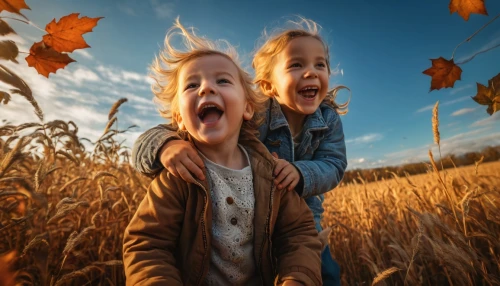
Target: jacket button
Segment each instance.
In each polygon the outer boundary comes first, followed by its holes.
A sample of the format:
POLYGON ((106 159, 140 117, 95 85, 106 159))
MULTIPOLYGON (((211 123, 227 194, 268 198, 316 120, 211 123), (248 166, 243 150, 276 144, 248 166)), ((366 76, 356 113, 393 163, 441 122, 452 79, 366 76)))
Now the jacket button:
POLYGON ((234 203, 234 199, 231 197, 227 197, 226 200, 227 204, 231 204, 230 205, 234 203))
POLYGON ((231 218, 231 223, 232 225, 236 225, 237 223, 237 219, 235 218, 231 218))

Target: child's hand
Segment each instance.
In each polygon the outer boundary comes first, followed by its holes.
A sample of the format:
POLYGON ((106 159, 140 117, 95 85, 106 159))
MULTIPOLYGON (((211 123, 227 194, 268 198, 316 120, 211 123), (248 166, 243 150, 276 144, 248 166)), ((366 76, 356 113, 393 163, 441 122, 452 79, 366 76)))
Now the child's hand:
POLYGON ((285 286, 304 286, 304 284, 300 282, 293 280, 285 280, 283 284, 280 285, 285 286))
POLYGON ((283 159, 279 159, 276 153, 274 151, 272 154, 274 157, 277 164, 274 170, 274 176, 276 176, 274 182, 277 186, 278 190, 286 189, 289 191, 294 189, 299 182, 300 178, 300 174, 294 165, 283 159))
POLYGON ((192 175, 193 173, 199 180, 205 180, 205 177, 203 173, 204 163, 195 149, 189 142, 182 140, 169 140, 160 150, 160 161, 165 168, 176 177, 180 177, 187 182, 194 183, 195 181, 192 175))

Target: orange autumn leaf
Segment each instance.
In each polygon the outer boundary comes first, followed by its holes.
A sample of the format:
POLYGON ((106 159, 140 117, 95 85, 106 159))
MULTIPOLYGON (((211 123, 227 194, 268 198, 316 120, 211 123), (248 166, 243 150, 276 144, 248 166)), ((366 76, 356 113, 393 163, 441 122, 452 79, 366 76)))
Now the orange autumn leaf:
POLYGON ((500 73, 488 81, 488 87, 485 86, 477 82, 477 95, 471 98, 481 105, 486 105, 488 106, 487 110, 488 114, 492 115, 494 113, 500 110, 500 73))
POLYGON ((66 67, 70 63, 75 61, 66 54, 61 53, 54 50, 53 48, 46 45, 42 42, 36 42, 30 49, 30 55, 26 59, 28 66, 33 67, 38 71, 38 73, 48 78, 50 72, 55 73, 58 69, 66 67))
POLYGON ((0 12, 2 11, 6 11, 20 15, 27 19, 20 11, 22 9, 30 9, 28 5, 25 2, 25 0, 0 0, 0 12))
POLYGON ((455 81, 460 80, 461 78, 462 69, 455 64, 453 59, 447 60, 442 57, 436 59, 431 59, 432 63, 432 67, 422 72, 432 77, 430 91, 437 89, 452 87, 454 86, 455 81))
POLYGON ((93 28, 97 25, 97 23, 102 17, 95 18, 83 17, 78 20, 79 13, 75 13, 62 17, 58 22, 54 19, 48 24, 45 29, 49 34, 43 36, 43 42, 48 46, 59 52, 72 52, 76 49, 86 48, 90 47, 85 41, 82 35, 87 32, 91 32, 93 28))
POLYGON ((481 14, 486 15, 488 15, 485 5, 484 0, 451 0, 449 6, 450 14, 452 14, 456 12, 462 17, 463 17, 466 22, 469 18, 471 13, 481 14))

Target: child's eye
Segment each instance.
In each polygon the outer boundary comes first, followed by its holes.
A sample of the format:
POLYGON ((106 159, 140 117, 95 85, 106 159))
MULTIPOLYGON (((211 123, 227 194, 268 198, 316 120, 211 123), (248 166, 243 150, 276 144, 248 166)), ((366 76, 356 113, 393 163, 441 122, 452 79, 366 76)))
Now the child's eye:
POLYGON ((301 67, 300 63, 294 63, 290 65, 289 68, 296 68, 301 67))
POLYGON ((229 80, 225 79, 219 79, 218 81, 217 79, 217 84, 220 84, 231 83, 229 80))
POLYGON ((322 62, 321 62, 317 64, 318 67, 322 67, 322 68, 326 67, 326 64, 322 62))
POLYGON ((186 85, 185 90, 195 88, 199 85, 195 83, 190 83, 186 85))

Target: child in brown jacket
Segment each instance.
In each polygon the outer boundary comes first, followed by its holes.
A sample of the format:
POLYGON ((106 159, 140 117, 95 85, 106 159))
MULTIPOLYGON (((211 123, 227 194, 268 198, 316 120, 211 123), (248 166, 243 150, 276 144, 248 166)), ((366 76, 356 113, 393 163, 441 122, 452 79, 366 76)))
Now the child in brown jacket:
POLYGON ((253 90, 250 77, 236 64, 237 54, 226 41, 227 50, 223 51, 218 44, 196 36, 193 31, 186 30, 177 20, 173 28, 167 33, 164 51, 152 65, 155 81, 153 91, 160 102, 170 107, 161 113, 172 120, 172 125, 182 137, 192 143, 205 161, 207 180, 188 183, 165 170, 156 177, 125 232, 123 251, 124 266, 128 285, 321 285, 321 246, 311 212, 304 201, 294 192, 284 190, 278 191, 273 183, 273 172, 276 162, 264 145, 256 138, 252 126, 254 112, 260 112, 266 99, 253 90), (183 35, 186 51, 177 50, 171 44, 173 35, 183 35))

